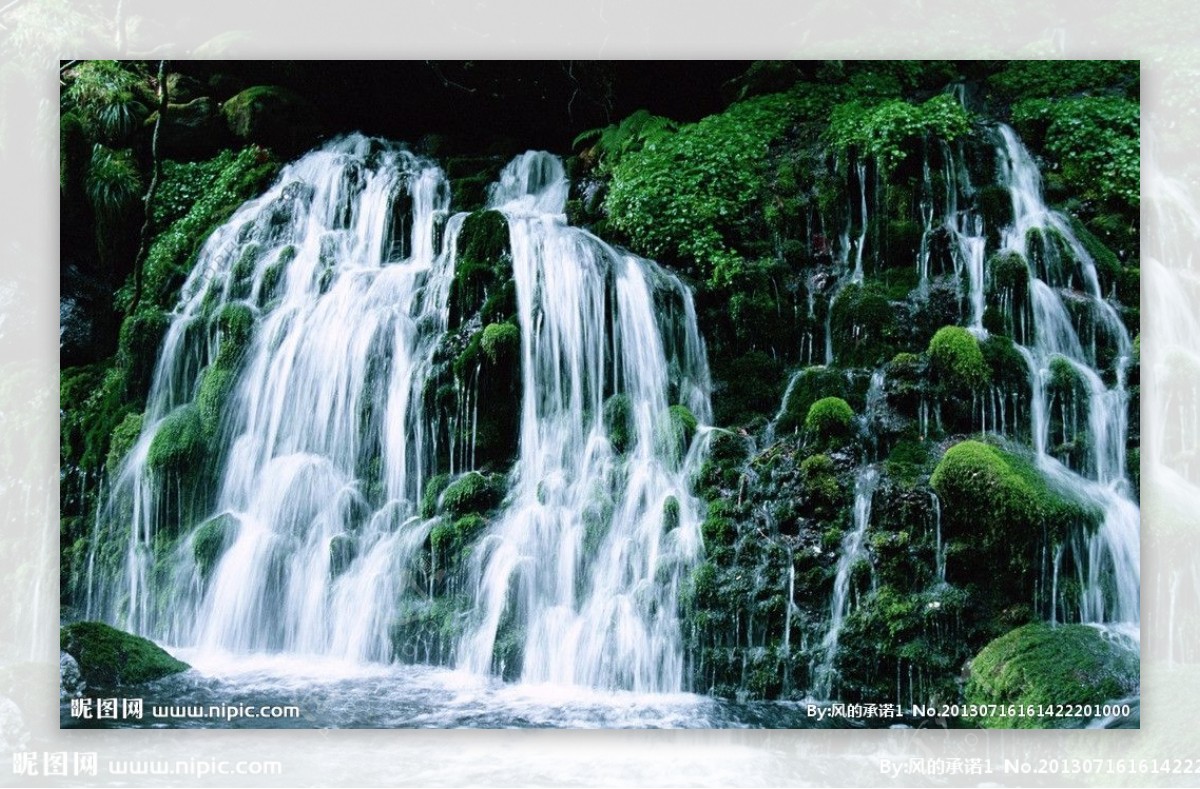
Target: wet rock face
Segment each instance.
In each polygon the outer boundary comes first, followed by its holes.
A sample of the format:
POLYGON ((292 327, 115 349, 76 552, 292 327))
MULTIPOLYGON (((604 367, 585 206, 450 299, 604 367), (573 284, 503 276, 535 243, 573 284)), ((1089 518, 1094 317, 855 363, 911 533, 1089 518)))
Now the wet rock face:
POLYGON ((87 685, 83 680, 78 662, 68 653, 60 650, 60 697, 64 699, 81 696, 87 685))

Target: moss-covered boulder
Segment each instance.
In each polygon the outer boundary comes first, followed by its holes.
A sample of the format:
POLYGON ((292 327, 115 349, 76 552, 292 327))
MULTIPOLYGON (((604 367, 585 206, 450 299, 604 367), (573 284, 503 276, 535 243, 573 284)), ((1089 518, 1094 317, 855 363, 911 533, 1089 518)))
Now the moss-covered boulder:
POLYGON ((206 579, 234 538, 238 524, 232 515, 222 514, 207 521, 197 528, 192 538, 192 551, 194 560, 201 577, 206 579))
POLYGON ((447 486, 441 497, 441 509, 456 519, 471 514, 486 513, 496 508, 504 498, 505 484, 503 476, 495 474, 485 474, 473 471, 462 476, 447 486))
MULTIPOLYGON (((1045 705, 1102 704, 1133 695, 1140 686, 1140 662, 1136 646, 1097 627, 1077 624, 1055 626, 1040 622, 1020 627, 990 642, 971 662, 965 697, 968 704, 993 705, 1045 705)), ((975 718, 976 723, 988 728, 1049 728, 1074 725, 1072 719, 1048 716, 1008 715, 998 709, 999 714, 975 718)))
POLYGON ((520 331, 517 325, 511 322, 489 324, 484 328, 480 341, 481 349, 491 363, 496 364, 514 358, 520 346, 520 331))
POLYGON ((604 403, 603 418, 610 444, 616 453, 624 453, 629 447, 635 437, 635 430, 629 397, 624 394, 614 394, 604 403))
POLYGON ((187 670, 191 666, 176 659, 149 640, 119 630, 99 622, 79 622, 60 628, 60 649, 75 658, 84 679, 90 686, 109 687, 140 684, 187 670))
POLYGON ((813 403, 805 417, 805 428, 823 444, 837 446, 845 443, 852 433, 854 412, 846 401, 838 397, 826 397, 813 403))
POLYGON ((241 142, 255 143, 287 153, 295 153, 314 141, 320 125, 316 108, 307 100, 293 91, 278 86, 260 85, 248 88, 234 95, 223 104, 221 111, 231 134, 241 142))
POLYGON ((975 336, 965 328, 954 326, 945 326, 937 331, 929 343, 928 352, 932 369, 937 380, 951 393, 969 392, 980 389, 989 382, 989 371, 975 336))
POLYGON ((167 416, 158 426, 149 448, 148 462, 153 471, 187 475, 196 470, 206 454, 207 446, 201 415, 194 405, 189 404, 177 409, 167 416))

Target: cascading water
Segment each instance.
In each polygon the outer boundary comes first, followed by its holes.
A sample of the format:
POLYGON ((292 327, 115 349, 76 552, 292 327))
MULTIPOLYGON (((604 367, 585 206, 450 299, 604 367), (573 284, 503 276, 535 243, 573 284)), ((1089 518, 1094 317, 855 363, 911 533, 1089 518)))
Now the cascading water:
MULTIPOLYGON (((393 660, 391 627, 404 600, 425 600, 431 571, 417 562, 435 523, 416 514, 426 482, 437 471, 470 469, 473 452, 454 438, 473 433, 477 404, 465 390, 458 409, 442 414, 425 395, 449 318, 448 298, 464 214, 448 217, 449 189, 439 169, 397 146, 353 136, 306 156, 284 170, 275 188, 243 208, 207 242, 189 279, 163 346, 142 434, 115 485, 106 514, 128 514, 131 532, 121 578, 91 578, 92 615, 178 645, 231 653, 265 652, 328 656, 356 662, 393 660), (209 494, 176 492, 186 487, 155 465, 156 445, 183 418, 212 431, 220 451, 209 494), (203 411, 214 376, 226 376, 223 407, 203 411), (181 533, 164 569, 157 542, 181 533), (204 540, 220 546, 210 567, 202 560, 204 540)), ((678 691, 685 686, 683 648, 677 616, 679 587, 701 555, 700 504, 689 489, 704 443, 710 416, 708 367, 689 290, 654 263, 619 252, 588 233, 564 225, 567 181, 559 159, 531 152, 512 162, 491 191, 490 204, 508 216, 521 344, 522 406, 518 454, 505 506, 474 552, 475 620, 457 650, 459 666, 481 673, 510 669, 495 642, 519 631, 524 680, 642 691, 678 691), (623 420, 621 445, 610 439, 615 420, 623 420)))
POLYGON ((508 502, 472 560, 478 623, 462 639, 459 664, 475 672, 510 671, 497 640, 518 641, 522 680, 648 691, 678 691, 684 686, 682 642, 676 612, 680 583, 700 555, 699 506, 688 485, 701 441, 688 442, 672 425, 671 404, 686 405, 702 424, 710 420, 708 372, 689 292, 673 277, 651 262, 617 251, 586 232, 567 226, 562 218, 567 182, 557 158, 532 152, 511 163, 490 196, 491 205, 508 215, 521 331, 522 404, 519 457, 508 502), (628 422, 625 447, 610 442, 606 416, 628 422))
POLYGON ((870 523, 872 501, 879 479, 878 468, 868 465, 860 468, 856 477, 855 486, 852 529, 842 538, 831 600, 829 623, 820 647, 820 663, 813 667, 811 695, 815 698, 826 699, 831 697, 836 673, 835 664, 838 652, 839 637, 850 608, 850 585, 852 574, 859 560, 865 556, 865 534, 870 523))
POLYGON ((1017 347, 1030 367, 1032 437, 1038 468, 1063 491, 1099 506, 1102 520, 1096 531, 1071 548, 1082 591, 1078 606, 1083 622, 1133 624, 1139 622, 1139 511, 1131 496, 1124 466, 1128 400, 1124 378, 1133 353, 1129 336, 1115 309, 1103 298, 1094 261, 1065 218, 1044 205, 1039 172, 1027 150, 1009 127, 1000 125, 998 155, 1002 183, 1010 190, 1014 223, 1002 232, 1002 250, 1018 254, 1027 261, 1034 336, 1029 344, 1017 347), (1047 385, 1056 366, 1073 371, 1086 404, 1089 451, 1081 468, 1071 470, 1050 453, 1051 396, 1047 385), (1098 346, 1112 349, 1112 362, 1099 359, 1098 346), (1068 308, 1068 299, 1077 307, 1074 314, 1068 308))
POLYGON ((117 587, 127 589, 124 600, 109 597, 93 612, 173 643, 236 651, 266 650, 335 655, 355 660, 386 660, 391 655, 386 630, 391 607, 406 585, 407 559, 421 546, 427 526, 416 521, 413 506, 437 458, 433 429, 420 400, 433 346, 446 323, 446 300, 459 218, 446 226, 446 252, 435 253, 435 237, 448 209, 449 188, 438 168, 399 147, 353 135, 285 167, 275 187, 243 207, 208 240, 186 282, 161 352, 142 433, 113 489, 108 513, 117 513, 132 499, 126 569, 117 587), (184 506, 170 501, 178 482, 154 464, 155 445, 170 442, 179 422, 215 433, 220 450, 211 506, 186 510, 205 523, 180 540, 170 572, 152 587, 150 557, 156 542, 186 527, 184 506), (196 542, 208 538, 226 547, 213 568, 198 567, 196 542))

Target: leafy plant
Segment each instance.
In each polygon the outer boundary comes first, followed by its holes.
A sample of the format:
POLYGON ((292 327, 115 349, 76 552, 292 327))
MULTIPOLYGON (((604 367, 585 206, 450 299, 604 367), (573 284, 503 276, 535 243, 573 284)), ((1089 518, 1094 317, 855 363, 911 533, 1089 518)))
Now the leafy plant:
POLYGON ((646 143, 641 149, 624 155, 612 169, 613 179, 605 204, 613 226, 627 234, 637 249, 653 257, 674 257, 716 287, 735 281, 744 262, 736 251, 738 239, 748 231, 748 218, 761 213, 757 206, 767 172, 766 156, 771 143, 789 127, 794 111, 789 95, 775 94, 736 103, 726 110, 646 143))
POLYGON ((639 109, 618 123, 582 132, 572 142, 573 148, 593 139, 591 149, 601 171, 610 170, 627 154, 640 150, 649 143, 664 140, 678 128, 678 123, 668 118, 653 114, 644 109, 639 109))
POLYGON ((1026 138, 1044 142, 1045 152, 1054 159, 1066 184, 1085 198, 1123 203, 1136 208, 1140 199, 1140 109, 1137 102, 1114 96, 1087 96, 1067 99, 1030 99, 1019 102, 1013 108, 1013 122, 1026 138))
POLYGON ((830 119, 828 137, 833 149, 841 151, 853 150, 861 156, 875 158, 886 172, 894 169, 906 156, 905 144, 912 139, 930 136, 949 141, 969 133, 971 126, 970 117, 960 104, 950 94, 940 94, 919 105, 896 99, 866 106, 858 100, 845 103, 835 108, 830 119))

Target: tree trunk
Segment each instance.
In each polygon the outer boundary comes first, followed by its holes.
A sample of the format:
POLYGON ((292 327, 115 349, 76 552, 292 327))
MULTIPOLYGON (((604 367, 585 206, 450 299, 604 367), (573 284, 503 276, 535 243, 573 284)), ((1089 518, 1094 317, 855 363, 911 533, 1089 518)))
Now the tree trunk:
POLYGON ((128 313, 132 314, 136 312, 142 296, 145 263, 154 230, 153 224, 153 202, 161 175, 162 164, 159 152, 160 135, 166 118, 169 98, 166 75, 166 60, 160 60, 157 74, 158 88, 158 114, 152 134, 151 151, 153 170, 149 186, 143 199, 145 214, 140 236, 140 244, 134 264, 134 290, 128 313))

